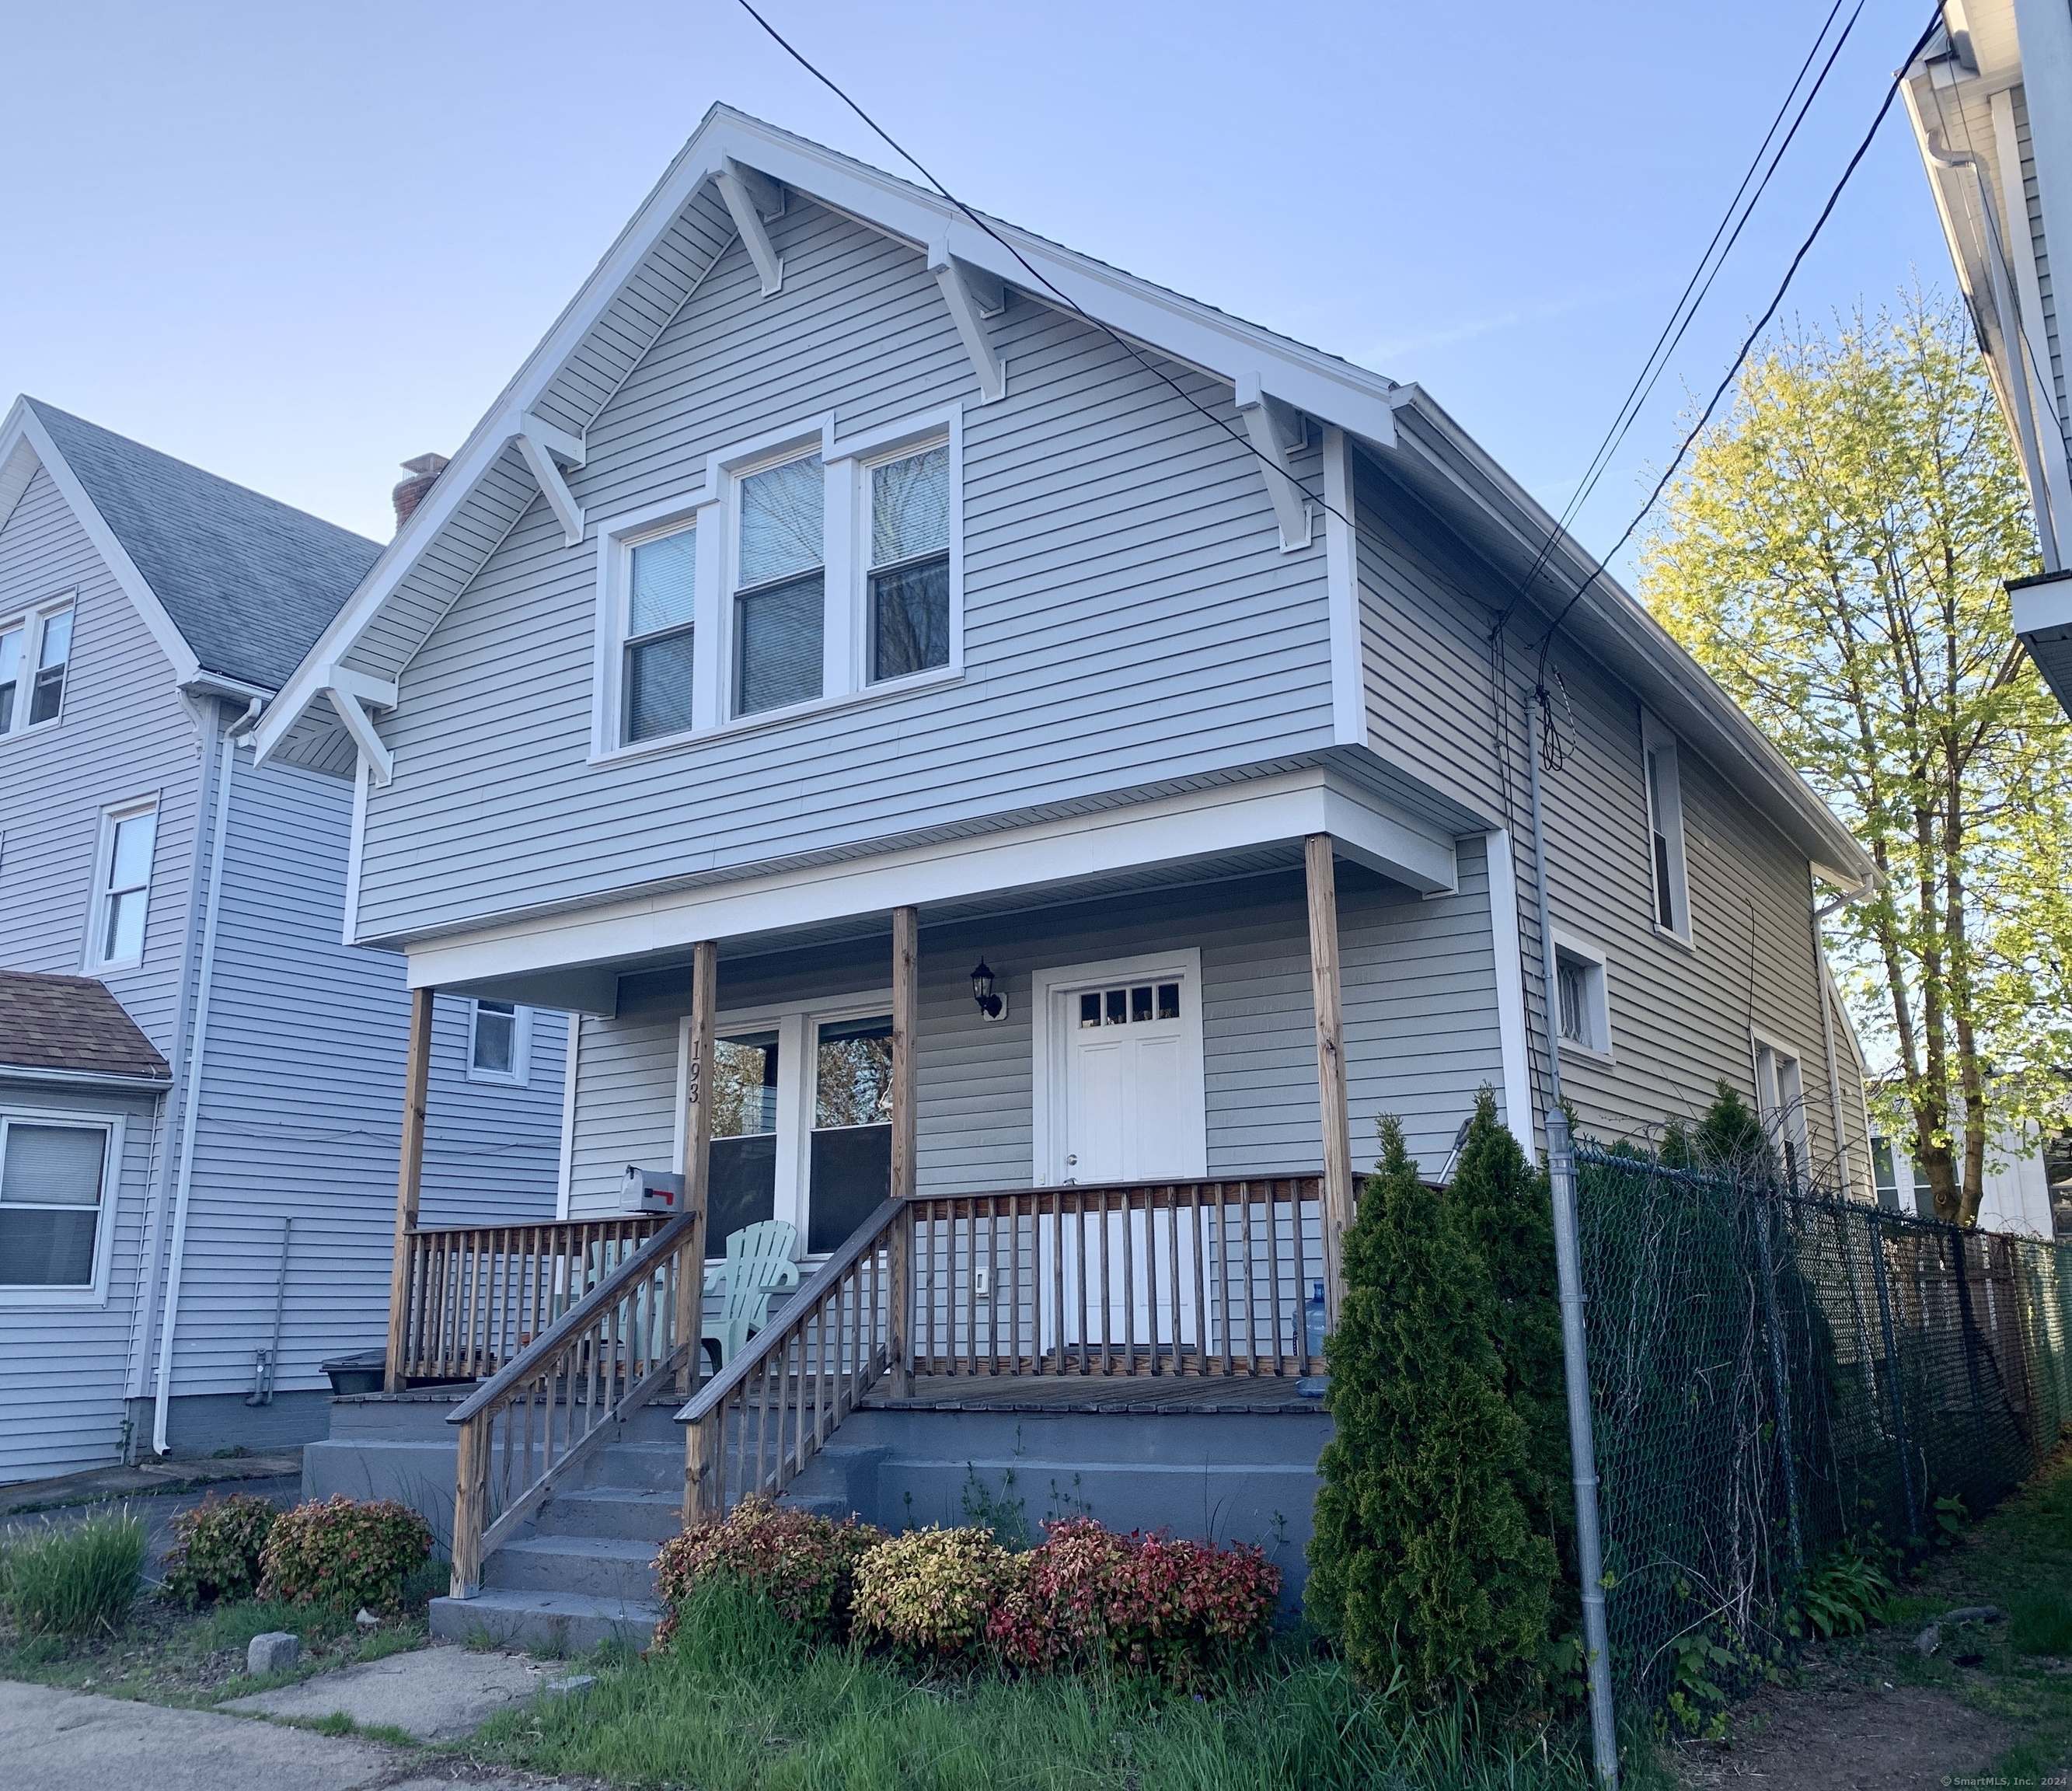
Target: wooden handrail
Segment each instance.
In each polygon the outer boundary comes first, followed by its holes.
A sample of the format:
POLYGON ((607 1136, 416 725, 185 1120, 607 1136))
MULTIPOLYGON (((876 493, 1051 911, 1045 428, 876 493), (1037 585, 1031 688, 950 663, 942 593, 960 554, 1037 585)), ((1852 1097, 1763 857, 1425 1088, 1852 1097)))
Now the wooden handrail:
POLYGON ((703 1275, 703 1216, 693 1211, 670 1218, 449 1415, 459 1433, 452 1562, 452 1595, 472 1598, 479 1588, 483 1563, 579 1461, 618 1429, 619 1421, 676 1373, 688 1356, 693 1373, 699 1340, 681 1330, 683 1280, 703 1275), (491 1492, 501 1493, 492 1517, 491 1492))

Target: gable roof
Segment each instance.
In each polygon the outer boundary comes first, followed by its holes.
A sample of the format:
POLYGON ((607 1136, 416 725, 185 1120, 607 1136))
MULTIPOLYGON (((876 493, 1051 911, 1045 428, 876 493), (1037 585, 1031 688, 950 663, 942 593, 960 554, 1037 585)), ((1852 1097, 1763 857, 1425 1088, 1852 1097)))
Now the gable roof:
POLYGON ((91 978, 0 970, 0 1077, 14 1069, 162 1085, 171 1078, 168 1064, 104 984, 91 978))
MULTIPOLYGON (((0 467, 9 463, 9 446, 27 447, 72 501, 113 570, 142 608, 172 653, 183 683, 202 673, 264 692, 279 689, 380 554, 380 544, 26 396, 0 438, 0 467), (184 654, 164 639, 169 626, 184 654)), ((18 492, 0 488, 0 522, 18 492)))
POLYGON ((984 230, 938 194, 726 106, 716 105, 334 621, 254 731, 261 758, 277 756, 344 776, 353 764, 353 733, 379 741, 370 719, 339 713, 340 683, 370 680, 393 704, 394 681, 451 603, 537 496, 549 453, 581 464, 583 434, 738 233, 722 180, 740 204, 744 184, 788 189, 926 253, 931 267, 965 266, 1042 304, 1056 305, 1047 283, 1087 317, 1168 359, 1344 430, 1513 588, 1533 584, 1527 617, 1568 608, 1564 628, 1580 651, 1611 667, 1673 728, 1718 765, 1774 825, 1833 882, 1860 887, 1875 873, 1861 846, 1737 705, 1526 492, 1424 393, 989 216, 984 230))

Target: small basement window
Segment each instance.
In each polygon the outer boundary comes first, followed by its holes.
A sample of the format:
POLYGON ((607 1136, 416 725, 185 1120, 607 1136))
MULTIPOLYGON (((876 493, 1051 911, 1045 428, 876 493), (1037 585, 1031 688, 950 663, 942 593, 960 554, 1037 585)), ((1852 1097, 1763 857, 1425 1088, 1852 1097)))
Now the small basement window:
POLYGON ((1555 1003, 1559 1035, 1564 1045, 1609 1055, 1610 1048, 1605 958, 1585 948, 1557 941, 1555 953, 1555 1003))

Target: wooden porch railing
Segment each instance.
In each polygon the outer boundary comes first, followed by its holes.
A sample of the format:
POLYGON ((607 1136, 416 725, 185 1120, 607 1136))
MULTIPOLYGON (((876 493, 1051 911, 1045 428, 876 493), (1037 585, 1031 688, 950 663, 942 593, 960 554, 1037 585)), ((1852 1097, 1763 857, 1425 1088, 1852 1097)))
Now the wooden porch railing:
POLYGON ((669 1222, 668 1215, 654 1214, 491 1227, 410 1229, 401 1235, 396 1297, 401 1303, 392 1327, 391 1385, 400 1386, 409 1379, 466 1380, 495 1373, 550 1327, 557 1317, 669 1222))
POLYGON ((1059 1375, 1300 1376, 1322 1370, 1309 1341, 1310 1293, 1326 1277, 1321 1176, 1042 1189, 886 1201, 738 1356, 678 1412, 686 1427, 685 1519, 725 1511, 744 1496, 780 1493, 865 1395, 885 1377, 1059 1375))
POLYGON ((618 1259, 449 1416, 459 1429, 451 1591, 458 1599, 476 1595, 483 1561, 590 1451, 617 1431, 619 1420, 676 1375, 678 1392, 688 1391, 696 1373, 703 1266, 703 1215, 691 1212, 666 1219, 646 1239, 626 1241, 618 1259))

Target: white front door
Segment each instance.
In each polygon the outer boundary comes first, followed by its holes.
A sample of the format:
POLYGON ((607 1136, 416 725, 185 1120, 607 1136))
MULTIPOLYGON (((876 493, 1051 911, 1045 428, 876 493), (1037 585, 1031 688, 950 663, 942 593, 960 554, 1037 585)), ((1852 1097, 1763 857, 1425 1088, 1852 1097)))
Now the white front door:
POLYGON ((1055 1095, 1051 1117, 1050 1182, 1083 1184, 1198 1176, 1205 1171, 1205 1147, 1198 957, 1191 952, 1173 958, 1135 960, 1042 975, 1055 1095))

